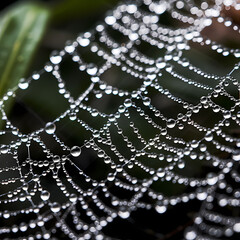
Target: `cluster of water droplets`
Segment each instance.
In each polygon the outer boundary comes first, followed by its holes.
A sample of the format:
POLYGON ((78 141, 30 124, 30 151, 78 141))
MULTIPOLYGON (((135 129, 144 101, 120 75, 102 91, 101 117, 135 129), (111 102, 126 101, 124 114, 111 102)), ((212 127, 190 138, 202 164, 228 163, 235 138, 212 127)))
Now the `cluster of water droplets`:
POLYGON ((68 239, 108 239, 104 230, 117 218, 127 219, 138 209, 154 210, 159 214, 166 214, 169 208, 195 200, 203 202, 192 227, 186 229, 184 236, 186 240, 227 238, 240 233, 240 218, 233 215, 225 216, 218 208, 232 208, 240 206, 240 190, 232 188, 240 182, 238 167, 240 159, 240 141, 226 130, 233 125, 239 126, 240 118, 238 93, 240 86, 234 74, 239 68, 237 61, 230 72, 222 76, 202 70, 188 59, 186 53, 191 51, 193 44, 209 47, 210 51, 226 57, 231 56, 237 59, 240 55, 239 50, 223 46, 202 35, 202 30, 211 25, 214 18, 225 26, 239 32, 239 28, 229 18, 225 19, 221 13, 222 9, 231 7, 240 10, 240 4, 231 0, 217 0, 213 3, 203 2, 199 5, 192 1, 160 1, 144 0, 119 5, 105 17, 105 22, 98 25, 91 31, 79 35, 75 41, 68 42, 62 51, 54 51, 44 69, 34 73, 30 78, 20 80, 17 88, 8 91, 0 101, 1 116, 4 127, 0 132, 1 136, 10 134, 16 139, 0 145, 1 158, 11 159, 10 163, 0 169, 1 178, 0 183, 7 191, 0 194, 1 211, 0 216, 6 225, 0 227, 0 238, 25 239, 55 239, 59 231, 68 239), (41 82, 45 74, 51 74, 57 83, 59 93, 67 102, 69 107, 56 118, 31 133, 25 134, 10 121, 6 108, 7 103, 16 97, 19 91, 25 91, 36 81, 41 82), (69 55, 73 62, 78 64, 80 71, 86 73, 90 79, 89 86, 75 98, 67 88, 68 79, 63 79, 61 72, 61 64, 69 55), (69 147, 62 139, 60 123, 66 119, 79 125, 89 133, 82 145, 77 142, 69 147), (139 82, 133 89, 120 88, 103 79, 103 74, 115 67, 139 82), (106 165, 108 170, 98 170, 104 177, 100 180, 88 175, 77 161, 89 161, 84 154, 89 149, 97 155, 97 160, 106 165), (164 182, 181 185, 188 191, 179 195, 170 197, 164 194, 164 189, 153 187, 154 184, 164 182), (119 102, 115 110, 103 112, 92 106, 93 101, 99 101, 107 96, 116 97, 119 102), (185 176, 184 168, 203 161, 208 167, 203 176, 185 176), (198 122, 196 117, 204 110, 212 112, 214 123, 211 127, 198 122), (142 43, 149 44, 153 51, 164 51, 161 56, 151 57, 138 50, 142 43), (102 59, 101 64, 86 62, 80 52, 86 50, 102 59), (33 160, 31 146, 36 143, 47 157, 41 160, 33 160), (161 25, 162 14, 168 14, 181 28, 161 25), (177 86, 185 86, 191 88, 191 92, 202 90, 197 100, 191 102, 183 88, 177 86), (58 154, 42 140, 46 136, 62 148, 63 154, 58 154), (82 118, 81 113, 89 114, 95 121, 104 122, 97 129, 82 118), (55 191, 43 185, 44 179, 51 180, 63 195, 55 196, 55 191), (108 189, 112 188, 120 189, 129 192, 130 197, 120 197, 108 189), (169 100, 174 107, 169 106, 169 112, 175 112, 175 116, 167 116, 166 111, 162 110, 169 100), (229 109, 216 101, 221 96, 231 103, 229 109), (19 148, 25 148, 27 152, 26 159, 20 161, 19 148), (119 42, 111 36, 110 31, 117 31, 121 36, 119 42), (188 77, 177 70, 181 68, 190 73, 188 77), (140 169, 143 173, 140 179, 134 172, 140 169), (175 88, 180 88, 181 95, 175 88), (16 224, 10 225, 17 218, 16 224))

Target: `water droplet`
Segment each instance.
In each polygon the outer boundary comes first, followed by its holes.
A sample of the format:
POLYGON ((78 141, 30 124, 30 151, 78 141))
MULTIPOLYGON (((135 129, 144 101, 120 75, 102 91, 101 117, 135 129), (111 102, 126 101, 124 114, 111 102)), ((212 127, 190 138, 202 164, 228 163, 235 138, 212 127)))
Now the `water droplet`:
POLYGON ((98 70, 97 66, 94 64, 89 64, 87 68, 87 73, 92 76, 96 74, 98 70))
POLYGON ((61 207, 59 203, 55 202, 53 203, 52 203, 51 207, 50 207, 52 212, 56 213, 60 211, 61 207))
POLYGON ((75 47, 72 42, 67 42, 65 47, 65 51, 68 53, 73 53, 75 51, 75 47))
POLYGON ((105 18, 105 22, 109 25, 114 25, 112 24, 116 23, 116 18, 113 16, 108 16, 105 18))
POLYGON ((90 40, 87 38, 81 36, 77 38, 77 40, 80 46, 85 47, 86 47, 90 44, 90 40))
POLYGON ((128 108, 132 106, 132 102, 131 99, 126 99, 124 102, 124 106, 128 108))
POLYGON ((78 146, 73 146, 71 149, 70 153, 73 157, 77 157, 80 156, 81 152, 81 148, 78 146))
POLYGON ((54 123, 50 122, 45 125, 45 130, 47 134, 53 134, 54 133, 56 129, 56 125, 54 123))
POLYGON ((157 170, 157 176, 161 178, 165 176, 165 174, 164 169, 160 168, 157 170))
POLYGON ((145 106, 149 106, 151 102, 151 99, 148 97, 143 97, 143 103, 145 106))
POLYGON ((240 161, 240 152, 238 151, 234 152, 233 151, 232 158, 232 159, 236 161, 240 161))
POLYGON ((4 154, 8 153, 8 147, 5 145, 1 145, 0 150, 1 153, 4 154))
POLYGON ((235 232, 239 233, 240 231, 240 223, 238 222, 234 224, 233 227, 234 232, 235 232))
POLYGON ((214 173, 208 173, 207 176, 207 182, 209 185, 213 185, 217 183, 218 181, 218 176, 214 173))
POLYGON ((59 52, 55 51, 53 51, 50 56, 50 61, 54 64, 59 64, 62 60, 62 56, 59 55, 59 52))
POLYGON ((121 52, 121 48, 115 48, 111 50, 112 54, 116 56, 119 56, 121 52))
POLYGON ((166 66, 166 64, 162 59, 158 59, 156 63, 157 68, 162 69, 166 66))
POLYGON ((69 198, 70 201, 74 203, 75 202, 77 201, 77 195, 75 194, 71 194, 69 198))
POLYGON ((213 140, 213 134, 210 132, 208 132, 205 136, 205 140, 209 142, 213 140))
POLYGON ((38 80, 40 77, 40 73, 39 75, 36 71, 35 73, 33 73, 32 77, 34 80, 38 80))
POLYGON ((155 207, 156 211, 161 214, 165 212, 166 212, 167 208, 166 206, 161 204, 162 203, 158 203, 155 207))
POLYGON ((173 119, 168 119, 167 122, 167 127, 170 128, 174 128, 176 124, 176 121, 173 119))
POLYGON ((10 216, 10 214, 6 209, 3 213, 3 217, 6 219, 8 219, 10 216))
POLYGON ((26 80, 27 79, 21 78, 18 85, 20 89, 23 89, 24 90, 28 88, 29 84, 26 80))
POLYGON ((196 239, 197 235, 195 230, 191 228, 187 228, 185 234, 185 236, 186 240, 192 240, 196 239))
POLYGON ((119 208, 118 214, 121 218, 126 219, 130 216, 130 212, 126 209, 128 208, 122 206, 122 207, 119 208))
POLYGON ((207 197, 207 192, 205 191, 203 190, 205 189, 199 188, 197 190, 197 198, 202 201, 206 199, 207 197))
POLYGON ((44 190, 42 191, 40 196, 43 201, 47 201, 50 197, 50 193, 46 190, 44 190))
POLYGON ((115 177, 116 176, 112 173, 109 173, 107 177, 107 180, 110 181, 114 181, 115 177))
POLYGON ((129 35, 129 39, 132 41, 136 41, 139 37, 140 36, 136 33, 130 33, 129 35))
POLYGON ((129 4, 127 7, 127 12, 130 14, 132 14, 136 12, 137 10, 137 6, 133 4, 129 4))

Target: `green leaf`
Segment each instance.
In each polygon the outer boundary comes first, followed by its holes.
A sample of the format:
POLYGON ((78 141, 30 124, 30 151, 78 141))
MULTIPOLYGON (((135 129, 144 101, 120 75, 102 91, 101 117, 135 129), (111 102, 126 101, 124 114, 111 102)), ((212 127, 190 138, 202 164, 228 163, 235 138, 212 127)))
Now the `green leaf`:
POLYGON ((30 64, 35 51, 46 29, 47 25, 50 15, 50 11, 46 8, 41 5, 28 3, 18 4, 6 10, 0 17, 0 87, 0 98, 7 90, 16 86, 21 78, 24 77, 30 64))

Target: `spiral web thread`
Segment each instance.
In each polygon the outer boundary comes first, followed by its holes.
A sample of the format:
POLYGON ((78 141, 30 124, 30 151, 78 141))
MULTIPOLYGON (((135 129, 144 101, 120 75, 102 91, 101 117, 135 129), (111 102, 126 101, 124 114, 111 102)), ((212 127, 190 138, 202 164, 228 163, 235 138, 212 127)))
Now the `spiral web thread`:
MULTIPOLYGON (((0 239, 58 239, 59 231, 67 239, 113 239, 115 236, 107 236, 105 229, 119 218, 126 220, 138 209, 153 210, 164 217, 168 210, 179 204, 187 204, 192 201, 202 202, 193 224, 185 230, 184 238, 188 240, 199 239, 232 239, 240 233, 240 219, 236 210, 240 205, 238 185, 240 178, 238 171, 239 151, 240 142, 234 131, 239 125, 239 82, 237 78, 239 50, 226 47, 211 40, 202 33, 215 20, 225 28, 230 28, 238 34, 240 31, 233 21, 222 14, 222 9, 231 7, 238 10, 240 5, 233 1, 202 2, 199 6, 193 1, 159 1, 145 0, 124 3, 119 5, 105 18, 105 22, 96 26, 92 31, 79 35, 75 41, 68 42, 62 51, 53 53, 42 71, 36 72, 29 78, 20 80, 18 87, 8 91, 0 102, 2 123, 1 140, 1 200, 1 218, 0 239), (25 133, 19 126, 20 120, 11 120, 11 114, 7 110, 8 103, 25 97, 47 77, 52 79, 46 84, 55 84, 58 90, 51 93, 51 98, 60 97, 64 102, 65 109, 55 117, 29 133, 25 133), (221 75, 207 72, 191 62, 195 57, 194 48, 209 52, 221 56, 226 64, 230 62, 229 72, 221 75), (67 84, 72 80, 62 76, 62 65, 68 59, 85 77, 79 80, 79 85, 83 84, 87 87, 74 97, 67 84), (71 140, 71 145, 66 144, 63 129, 67 123, 79 127, 75 135, 82 135, 82 140, 71 140), (182 187, 183 192, 176 195, 164 194, 164 183, 182 187), (92 176, 86 165, 98 166, 98 177, 92 176), (162 15, 167 15, 172 26, 161 24, 162 15), (140 51, 149 47, 154 58, 140 51), (92 62, 86 60, 90 54, 96 56, 92 62), (113 82, 119 72, 125 76, 113 82), (119 36, 114 38, 117 31, 119 36), (41 156, 39 160, 35 155, 41 156)), ((30 126, 37 126, 30 122, 30 126)))

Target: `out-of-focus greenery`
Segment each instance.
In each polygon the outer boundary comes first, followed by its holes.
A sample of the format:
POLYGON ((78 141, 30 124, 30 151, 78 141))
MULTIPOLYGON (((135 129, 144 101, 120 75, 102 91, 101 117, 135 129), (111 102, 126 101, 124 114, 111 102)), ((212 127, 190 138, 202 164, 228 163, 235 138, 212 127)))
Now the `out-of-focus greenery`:
POLYGON ((49 27, 55 24, 66 21, 73 18, 77 18, 90 12, 94 12, 98 11, 100 7, 115 2, 112 0, 91 0, 87 1, 71 0, 66 0, 54 2, 50 1, 46 3, 34 1, 30 2, 26 2, 24 1, 20 3, 14 4, 1 13, 0 18, 0 55, 1 59, 0 64, 0 98, 7 90, 16 86, 21 78, 25 77, 30 66, 34 55, 37 51, 40 43, 49 27))
POLYGON ((5 11, 1 17, 0 22, 0 93, 1 98, 5 92, 10 88, 12 88, 17 85, 20 78, 24 77, 27 69, 43 35, 47 27, 47 23, 49 19, 50 13, 49 9, 39 4, 35 4, 26 3, 22 4, 18 4, 5 11))

